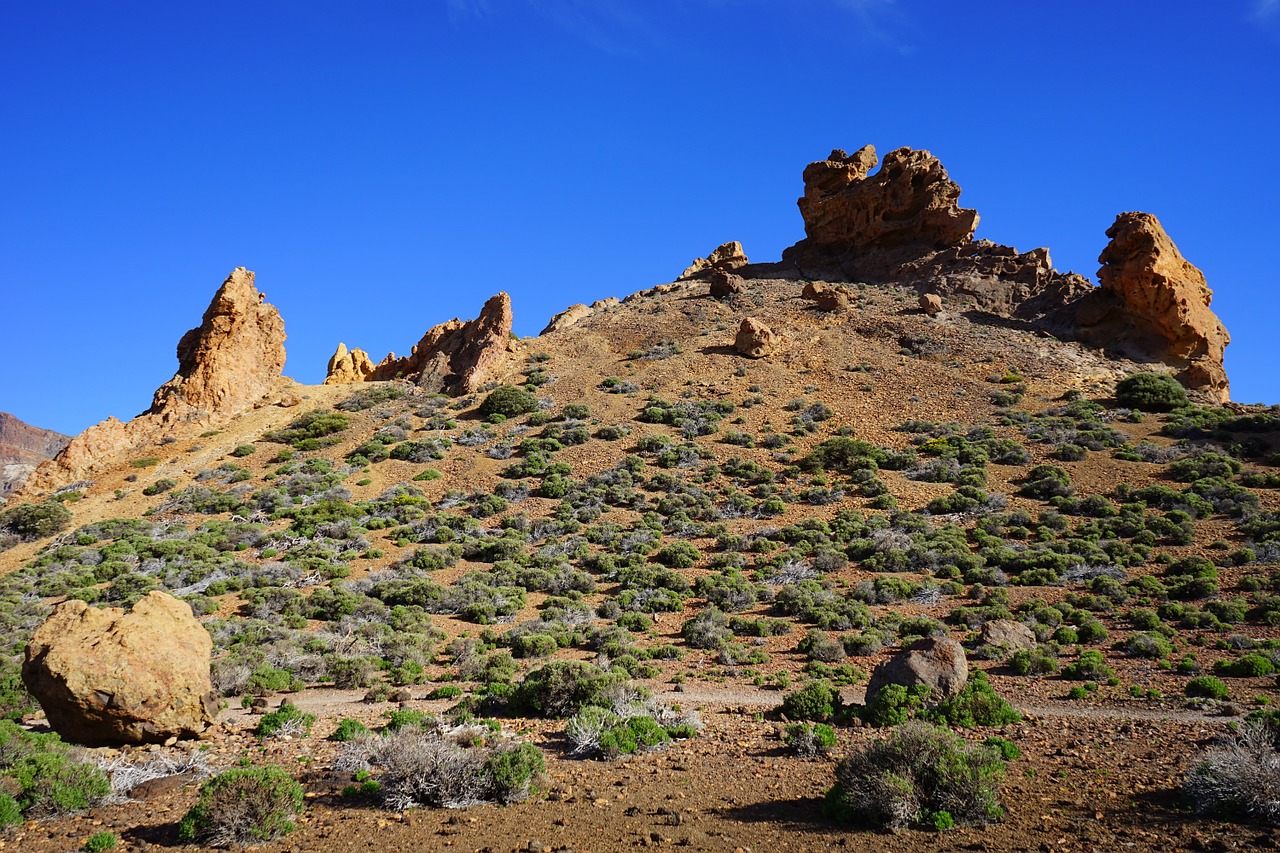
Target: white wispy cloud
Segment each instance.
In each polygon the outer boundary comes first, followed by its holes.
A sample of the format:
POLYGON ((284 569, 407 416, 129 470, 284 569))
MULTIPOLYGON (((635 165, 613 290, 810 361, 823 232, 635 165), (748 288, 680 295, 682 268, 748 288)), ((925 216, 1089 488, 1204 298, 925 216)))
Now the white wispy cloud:
POLYGON ((1274 19, 1280 12, 1280 0, 1254 0, 1250 16, 1255 22, 1265 22, 1274 19))

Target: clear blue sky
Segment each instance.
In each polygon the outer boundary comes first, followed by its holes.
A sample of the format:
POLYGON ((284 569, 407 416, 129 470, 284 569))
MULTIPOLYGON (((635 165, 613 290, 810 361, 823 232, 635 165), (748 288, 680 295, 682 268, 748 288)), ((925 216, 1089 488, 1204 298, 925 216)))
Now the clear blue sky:
POLYGON ((796 205, 804 165, 838 147, 923 147, 937 153, 982 217, 978 235, 1025 249, 1047 244, 1057 266, 1094 277, 1106 227, 1123 210, 1153 211, 1215 291, 1214 305, 1233 336, 1227 362, 1235 400, 1280 403, 1280 289, 1275 280, 1280 184, 1280 0, 1038 3, 857 0, 430 0, 112 3, 9 0, 0 5, 0 238, 4 347, 0 407, 32 423, 72 434, 109 415, 132 417, 176 368, 174 346, 233 266, 246 265, 287 321, 288 376, 317 383, 338 340, 382 355, 406 352, 428 326, 455 316, 471 317, 493 291, 512 293, 518 333, 535 334, 564 306, 668 282, 693 258, 727 240, 740 239, 754 260, 774 260, 804 233, 796 205))

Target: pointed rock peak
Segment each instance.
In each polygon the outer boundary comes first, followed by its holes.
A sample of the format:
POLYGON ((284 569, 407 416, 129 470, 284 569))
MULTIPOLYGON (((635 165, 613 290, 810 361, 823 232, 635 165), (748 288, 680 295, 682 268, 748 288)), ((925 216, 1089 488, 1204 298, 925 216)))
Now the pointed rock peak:
POLYGON ((186 332, 177 345, 178 373, 156 391, 150 413, 177 417, 201 411, 212 414, 232 413, 247 409, 273 388, 281 377, 285 360, 284 323, 278 312, 254 286, 254 272, 238 266, 222 284, 203 316, 201 325, 186 332))
POLYGON ((364 381, 374 371, 375 366, 366 352, 359 348, 354 348, 349 353, 345 344, 340 342, 336 351, 329 361, 327 368, 327 374, 323 384, 345 384, 364 381))
POLYGON ((1133 345, 1182 370, 1180 378, 1189 389, 1201 391, 1221 403, 1229 399, 1229 386, 1223 363, 1224 351, 1231 337, 1210 306, 1212 294, 1201 270, 1185 260, 1154 214, 1125 211, 1105 233, 1112 239, 1099 256, 1099 276, 1101 296, 1110 297, 1112 326, 1118 321, 1128 328, 1123 333, 1133 345))

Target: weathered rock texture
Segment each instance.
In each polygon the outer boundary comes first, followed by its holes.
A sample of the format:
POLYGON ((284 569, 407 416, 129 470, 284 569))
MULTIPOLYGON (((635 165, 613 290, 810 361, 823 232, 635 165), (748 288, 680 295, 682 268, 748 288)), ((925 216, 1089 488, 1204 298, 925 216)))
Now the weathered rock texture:
POLYGON ((922 684, 942 696, 954 696, 964 687, 968 677, 967 661, 963 647, 954 639, 929 636, 907 646, 900 652, 876 666, 870 678, 866 694, 868 698, 874 697, 887 684, 898 684, 908 688, 922 684))
POLYGON ((345 343, 340 342, 327 367, 327 374, 323 384, 346 384, 365 381, 373 373, 375 366, 366 352, 359 348, 348 351, 345 343))
POLYGON ((723 299, 742 293, 745 289, 745 281, 741 276, 722 269, 708 270, 704 277, 709 283, 709 294, 712 298, 723 299))
POLYGON ((802 298, 811 301, 818 310, 826 312, 835 312, 848 310, 851 300, 851 291, 846 285, 835 285, 824 282, 809 282, 804 287, 801 294, 802 298))
POLYGON ((929 316, 936 316, 943 311, 943 304, 941 299, 937 294, 931 293, 922 293, 919 297, 918 302, 920 309, 929 316))
POLYGON ((903 284, 936 296, 956 310, 973 310, 1031 323, 1058 336, 1078 339, 1135 360, 1161 362, 1178 368, 1181 382, 1218 403, 1229 398, 1222 354, 1230 336, 1209 308, 1210 292, 1201 273, 1182 257, 1153 215, 1122 213, 1107 234, 1112 240, 1101 256, 1100 289, 1081 276, 1053 269, 1047 248, 1023 252, 985 240, 973 240, 978 213, 958 206, 960 188, 931 153, 903 148, 889 153, 875 175, 876 151, 868 145, 851 156, 838 149, 825 160, 810 164, 804 171, 805 195, 798 201, 807 237, 783 252, 783 266, 795 267, 804 278, 903 284))
POLYGON ((285 336, 284 323, 279 313, 254 286, 255 273, 238 266, 224 282, 203 316, 201 325, 188 331, 177 344, 179 370, 172 379, 156 390, 150 412, 170 419, 193 411, 226 412, 244 411, 275 387, 281 377, 285 360, 285 336))
POLYGON ((677 281, 703 277, 708 271, 719 270, 727 271, 737 269, 748 264, 748 258, 740 242, 732 241, 721 245, 706 258, 697 258, 682 272, 677 281))
POLYGON ((111 417, 74 437, 56 457, 40 465, 20 491, 23 496, 33 496, 89 476, 94 469, 127 449, 157 442, 166 437, 198 430, 225 421, 266 401, 288 405, 289 395, 282 390, 290 381, 283 379, 285 330, 279 313, 254 286, 254 273, 241 267, 235 269, 218 289, 200 325, 183 335, 176 349, 180 367, 174 377, 156 390, 151 408, 126 423, 111 417))
POLYGON ((219 705, 210 680, 211 637, 193 616, 190 605, 155 590, 140 600, 128 614, 118 608, 94 608, 79 600, 64 601, 34 634, 27 649, 21 676, 29 691, 40 701, 52 728, 67 740, 86 745, 157 743, 173 738, 197 737, 213 723, 219 705))
POLYGON ((783 338, 758 319, 747 317, 742 320, 735 337, 734 348, 739 354, 752 358, 762 358, 774 352, 781 346, 783 338))
POLYGON ((994 619, 983 624, 979 638, 980 644, 1010 651, 1031 648, 1037 645, 1036 635, 1027 625, 1007 619, 994 619))
POLYGON ((1095 336, 1123 340, 1131 347, 1181 369, 1180 380, 1189 388, 1204 392, 1221 403, 1229 398, 1228 380, 1223 365, 1224 350, 1231 337, 1210 307, 1212 294, 1201 271, 1184 259, 1155 216, 1135 211, 1120 214, 1106 233, 1111 240, 1099 257, 1099 291, 1081 305, 1077 317, 1082 326, 1091 327, 1095 336))
POLYGON ((12 492, 21 486, 41 463, 53 457, 65 447, 70 439, 63 434, 29 425, 10 414, 0 411, 0 504, 12 492))
MULTIPOLYGON (((412 381, 429 392, 443 392, 456 395, 473 392, 496 375, 509 350, 513 318, 510 297, 503 291, 487 300, 476 320, 465 321, 454 319, 430 328, 408 356, 398 358, 391 353, 361 378, 346 381, 384 381, 398 378, 412 381)), ((344 382, 334 368, 343 346, 331 361, 326 385, 344 382)), ((344 368, 345 361, 336 365, 344 368)))

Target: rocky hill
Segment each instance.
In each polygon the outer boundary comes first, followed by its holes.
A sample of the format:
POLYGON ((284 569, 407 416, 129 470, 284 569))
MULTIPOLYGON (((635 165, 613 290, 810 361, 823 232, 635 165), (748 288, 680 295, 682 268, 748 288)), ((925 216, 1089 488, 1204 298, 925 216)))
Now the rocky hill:
POLYGON ((23 484, 39 464, 53 457, 66 446, 69 438, 59 433, 26 424, 11 414, 0 412, 0 502, 4 501, 9 495, 23 484))
MULTIPOLYGON (((1231 405, 1221 356, 1229 337, 1209 308, 1208 285, 1149 214, 1123 213, 1100 241, 1100 285, 1053 269, 1046 249, 1023 252, 972 238, 978 221, 936 157, 903 148, 878 161, 870 147, 809 165, 800 205, 806 236, 774 263, 753 262, 732 242, 689 264, 676 281, 562 311, 537 338, 511 337, 512 301, 500 292, 475 317, 432 326, 408 355, 379 361, 340 344, 322 386, 282 379, 284 325, 244 269, 234 271, 178 349, 179 371, 138 419, 94 426, 42 467, 0 518, 0 622, 13 644, 0 664, 0 711, 37 727, 50 721, 89 744, 132 799, 92 813, 128 846, 177 843, 202 775, 246 757, 303 782, 308 807, 276 849, 347 850, 377 834, 383 848, 602 849, 673 845, 704 849, 881 845, 894 849, 1156 849, 1237 843, 1241 831, 1190 771, 1207 744, 1273 702, 1280 649, 1280 409, 1231 405), (913 762, 944 753, 973 772, 940 796, 883 751, 910 747, 913 762), (161 722, 162 661, 182 661, 170 703, 188 716, 161 722), (156 651, 156 637, 191 631, 194 616, 212 638, 156 651), (499 801, 463 816, 435 807, 499 801), (959 733, 897 725, 915 717, 959 733), (227 702, 213 726, 210 687, 227 702)), ((82 842, 85 824, 63 817, 8 830, 20 850, 62 850, 82 842)), ((204 830, 212 800, 188 822, 196 842, 219 841, 204 830)), ((1258 845, 1275 842, 1267 827, 1246 830, 1258 845)))

